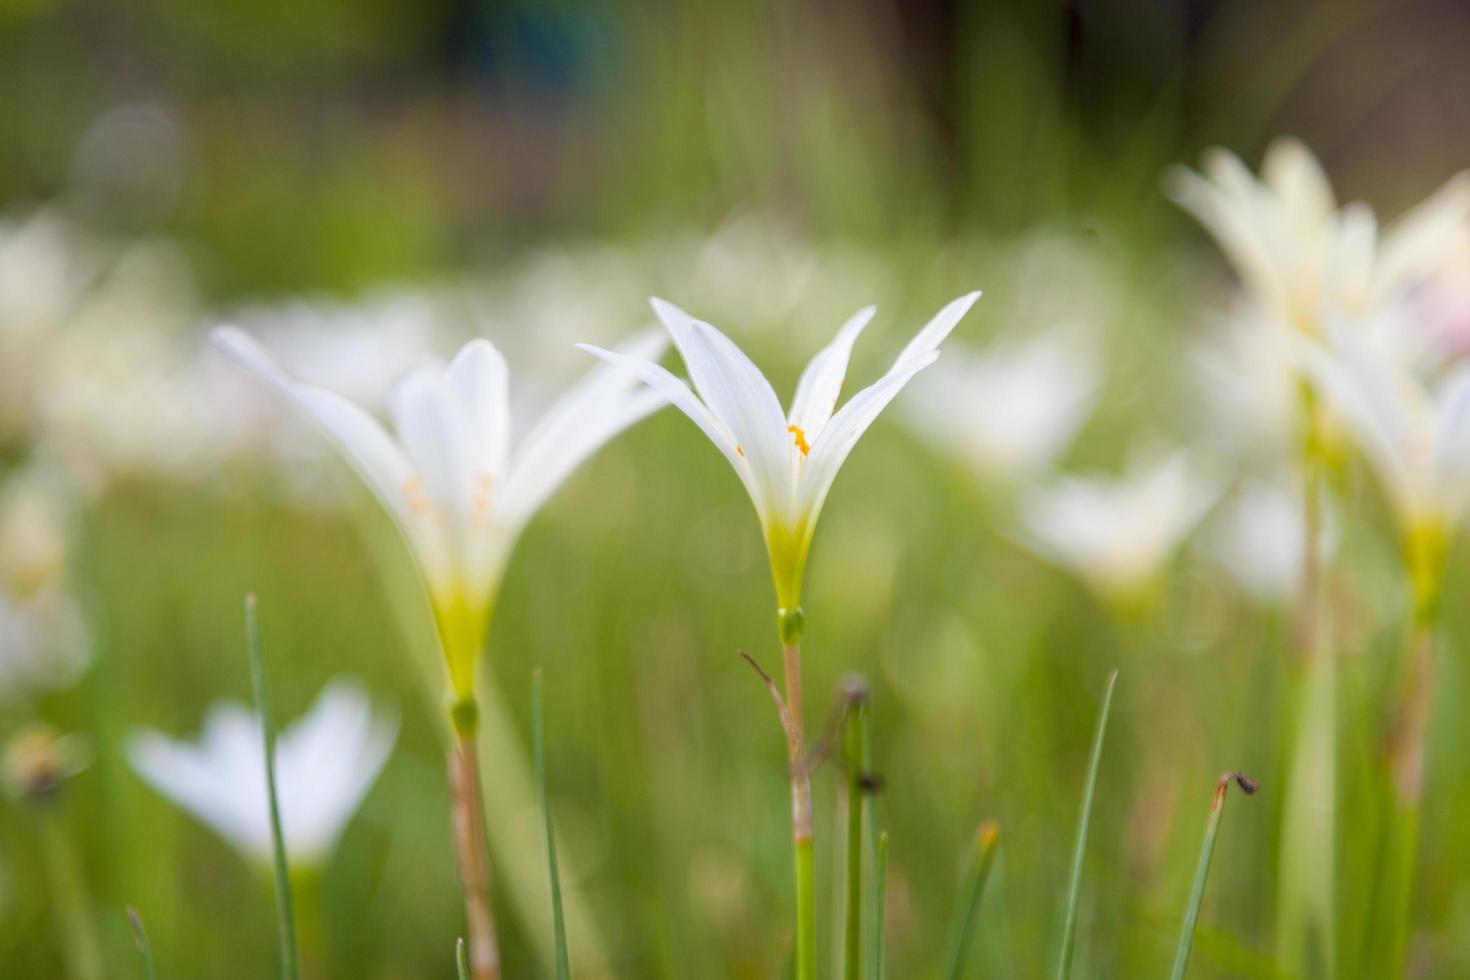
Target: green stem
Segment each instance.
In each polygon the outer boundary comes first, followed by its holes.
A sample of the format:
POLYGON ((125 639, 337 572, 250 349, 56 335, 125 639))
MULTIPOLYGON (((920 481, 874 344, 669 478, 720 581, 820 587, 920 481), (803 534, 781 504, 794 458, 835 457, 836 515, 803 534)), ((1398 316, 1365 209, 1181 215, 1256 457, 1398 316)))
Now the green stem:
MULTIPOLYGON (((1227 773, 1222 775, 1216 784, 1201 851, 1170 976, 1172 980, 1182 980, 1186 972, 1197 922, 1214 850, 1225 799, 1231 782, 1239 778, 1237 773, 1227 773)), ((1242 788, 1249 792, 1254 792, 1254 785, 1243 781, 1242 788)))
POLYGON ((281 821, 275 769, 275 733, 270 711, 259 631, 256 597, 248 594, 245 601, 246 633, 253 693, 261 725, 272 837, 278 932, 281 956, 281 975, 284 980, 297 980, 300 972, 298 947, 288 863, 281 821))
POLYGON ((1422 617, 1415 621, 1410 643, 1410 660, 1405 685, 1400 697, 1397 725, 1388 750, 1394 807, 1387 848, 1387 866, 1379 886, 1384 920, 1389 931, 1384 947, 1383 975, 1402 976, 1412 929, 1421 808, 1423 794, 1425 761, 1435 673, 1432 618, 1422 617))
POLYGON ((99 943, 90 908, 90 899, 72 842, 50 813, 42 813, 39 821, 46 867, 52 898, 56 905, 60 933, 59 938, 70 977, 74 980, 103 980, 104 975, 99 943))
POLYGON ((844 958, 844 980, 860 980, 862 956, 862 909, 863 813, 870 767, 868 753, 866 691, 850 695, 845 731, 845 748, 848 780, 847 815, 846 910, 844 958))
POLYGON ((783 721, 788 744, 788 762, 791 785, 796 917, 796 980, 816 980, 815 923, 813 857, 813 818, 811 788, 804 734, 799 635, 793 635, 784 628, 783 658, 786 687, 784 716, 783 721))
POLYGON ((544 725, 542 679, 541 671, 538 667, 533 673, 533 734, 535 762, 542 803, 551 895, 555 956, 555 980, 570 980, 569 956, 556 850, 555 838, 547 788, 544 741, 544 725))
POLYGON ((1306 976, 1333 974, 1334 948, 1336 802, 1336 662, 1330 646, 1326 572, 1322 559, 1322 508, 1325 489, 1325 466, 1314 414, 1315 399, 1303 396, 1309 421, 1305 458, 1303 570, 1295 642, 1303 676, 1283 805, 1277 876, 1277 959, 1288 972, 1306 976))
POLYGON ((1056 975, 1059 980, 1067 980, 1070 974, 1076 935, 1077 916, 1090 821, 1105 735, 1118 672, 1114 670, 1109 676, 1106 686, 1092 746, 1088 775, 1075 839, 1068 895, 1056 975))
POLYGON ((949 968, 944 975, 951 980, 961 980, 969 948, 973 938, 977 913, 994 859, 999 838, 999 826, 992 820, 986 820, 977 829, 960 894, 960 899, 951 933, 949 968))
POLYGON ((874 900, 873 905, 874 915, 872 927, 873 938, 872 963, 871 973, 873 980, 885 980, 886 966, 886 907, 887 859, 889 840, 887 832, 883 832, 877 839, 874 867, 874 900))
POLYGON ((500 980, 500 962, 490 898, 489 862, 486 851, 483 807, 479 784, 475 724, 465 722, 478 716, 466 708, 462 700, 451 713, 455 723, 455 744, 451 746, 449 760, 452 829, 458 858, 459 872, 465 903, 472 980, 500 980))

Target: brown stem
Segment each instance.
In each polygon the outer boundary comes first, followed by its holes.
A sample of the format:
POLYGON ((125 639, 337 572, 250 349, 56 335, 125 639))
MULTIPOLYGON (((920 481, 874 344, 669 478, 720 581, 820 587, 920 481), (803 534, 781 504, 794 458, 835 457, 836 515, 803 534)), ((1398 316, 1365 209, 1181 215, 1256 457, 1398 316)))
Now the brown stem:
POLYGON ((472 730, 459 732, 449 757, 449 781, 451 794, 452 826, 458 857, 459 873, 465 897, 470 968, 473 980, 499 980, 501 975, 499 953, 490 901, 490 876, 483 829, 484 825, 474 735, 472 730))
POLYGON ((813 835, 813 812, 809 769, 807 765, 803 721, 802 685, 800 671, 800 648, 798 643, 786 643, 783 649, 786 688, 784 725, 787 742, 792 795, 792 823, 793 841, 810 842, 813 835))
POLYGON ((1432 627, 1422 622, 1414 630, 1408 673, 1399 706, 1398 715, 1389 743, 1389 753, 1395 790, 1400 806, 1417 809, 1423 793, 1426 743, 1435 671, 1432 627))

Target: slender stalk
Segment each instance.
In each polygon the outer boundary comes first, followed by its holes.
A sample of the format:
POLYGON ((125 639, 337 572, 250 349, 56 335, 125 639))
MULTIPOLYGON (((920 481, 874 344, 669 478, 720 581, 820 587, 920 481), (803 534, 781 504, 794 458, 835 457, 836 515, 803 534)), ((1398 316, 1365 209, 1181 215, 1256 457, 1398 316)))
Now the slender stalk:
POLYGON ((1114 670, 1108 677, 1091 751, 1089 770, 1075 839, 1067 903, 1064 919, 1056 977, 1060 980, 1067 980, 1070 973, 1075 944, 1077 916, 1090 820, 1106 730, 1118 672, 1114 670))
POLYGON ((477 726, 474 703, 461 701, 455 705, 452 713, 455 731, 455 741, 449 752, 449 778, 453 835, 458 855, 459 874, 465 898, 471 980, 499 980, 500 963, 490 899, 490 879, 484 832, 484 818, 478 780, 478 767, 475 735, 477 726))
POLYGON ((783 720, 787 742, 792 804, 792 830, 796 916, 796 980, 816 980, 815 923, 813 857, 813 813, 810 774, 808 769, 804 732, 802 687, 800 671, 800 625, 790 629, 784 616, 782 622, 785 687, 785 716, 783 720))
POLYGON ((1171 972, 1171 980, 1183 980, 1186 972, 1199 913, 1211 863, 1224 804, 1231 782, 1237 782, 1248 795, 1255 792, 1257 784, 1237 772, 1228 772, 1221 775, 1216 784, 1201 851, 1171 972))
POLYGON ((1383 919, 1389 931, 1384 950, 1383 975, 1403 975, 1412 925, 1420 818, 1424 784, 1425 760, 1435 671, 1432 618, 1420 617, 1413 628, 1410 644, 1410 660, 1405 685, 1400 697, 1397 724, 1389 745, 1389 758, 1394 808, 1387 851, 1387 866, 1379 889, 1383 902, 1383 919))
POLYGON ((1326 572, 1322 558, 1322 511, 1325 489, 1325 463, 1315 416, 1315 397, 1303 396, 1309 420, 1304 467, 1304 531, 1301 597, 1295 625, 1297 661, 1304 673, 1283 804, 1277 887, 1277 958, 1287 970, 1304 975, 1331 975, 1335 941, 1333 937, 1336 817, 1336 663, 1330 645, 1326 572))
POLYGON ((245 619, 253 694, 261 725, 272 839, 279 940, 281 957, 281 975, 284 980, 297 980, 300 974, 299 955, 289 869, 281 820, 275 768, 275 733, 270 710, 259 630, 256 598, 252 593, 245 598, 245 619))
POLYGON ((873 980, 885 980, 886 966, 886 909, 887 859, 889 839, 887 833, 883 832, 877 839, 874 867, 874 915, 872 928, 873 942, 871 975, 873 980))
POLYGON ((56 814, 42 814, 39 823, 51 896, 56 905, 60 940, 70 980, 102 980, 104 973, 101 951, 90 907, 91 902, 73 843, 54 818, 56 814))
POLYGON ((156 980, 156 970, 150 941, 140 915, 135 909, 129 906, 126 910, 134 935, 135 942, 144 963, 147 980, 156 980))
POLYGON ((1000 829, 994 820, 986 820, 979 825, 966 867, 965 876, 960 892, 960 899, 951 933, 949 967, 944 976, 952 980, 961 980, 969 948, 974 934, 976 917, 997 849, 1000 829))
POLYGON ((864 832, 863 813, 870 782, 867 694, 865 685, 858 681, 848 686, 848 705, 845 729, 845 748, 847 777, 846 917, 844 933, 844 980, 860 980, 862 973, 862 875, 864 832))
POLYGON ((470 973, 465 941, 461 936, 456 943, 456 963, 458 980, 470 980, 470 973))
POLYGON ((538 667, 533 673, 533 733, 535 761, 542 803, 551 895, 555 953, 555 975, 558 980, 570 980, 570 966, 554 833, 547 788, 544 742, 543 696, 541 671, 538 667))

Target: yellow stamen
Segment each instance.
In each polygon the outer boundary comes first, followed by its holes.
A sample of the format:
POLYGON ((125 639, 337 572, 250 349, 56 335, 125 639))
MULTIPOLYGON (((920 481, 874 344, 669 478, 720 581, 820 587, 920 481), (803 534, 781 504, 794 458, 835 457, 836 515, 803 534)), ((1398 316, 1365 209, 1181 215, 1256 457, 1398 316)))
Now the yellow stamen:
POLYGON ((801 452, 803 456, 807 456, 810 451, 810 446, 801 427, 794 425, 789 425, 788 430, 792 435, 796 446, 801 452))

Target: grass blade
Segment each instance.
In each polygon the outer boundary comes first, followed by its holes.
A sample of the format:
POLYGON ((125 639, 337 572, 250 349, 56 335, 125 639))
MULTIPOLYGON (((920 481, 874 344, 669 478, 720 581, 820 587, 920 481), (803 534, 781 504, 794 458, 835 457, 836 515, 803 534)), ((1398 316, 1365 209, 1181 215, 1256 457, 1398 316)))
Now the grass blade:
POLYGON ((887 832, 883 832, 877 839, 874 868, 874 891, 872 931, 873 945, 871 960, 871 973, 873 980, 884 980, 886 969, 886 880, 887 858, 889 838, 887 832))
POLYGON ((1236 781, 1247 795, 1254 793, 1256 789, 1255 783, 1237 772, 1223 774, 1216 784, 1204 839, 1171 973, 1171 980, 1181 980, 1185 976, 1200 908, 1211 862, 1226 795, 1231 782, 1236 781))
POLYGON ((944 975, 951 980, 961 980, 966 959, 974 934, 977 913, 998 845, 999 827, 994 820, 986 820, 978 827, 960 894, 961 898, 951 935, 949 969, 944 975))
POLYGON ((862 875, 864 832, 863 813, 871 782, 868 733, 867 688, 860 679, 847 684, 847 706, 844 735, 844 751, 848 780, 847 793, 846 904, 843 959, 845 980, 862 980, 862 875))
POLYGON ((533 699, 533 736, 536 771, 542 802, 551 893, 555 955, 555 975, 558 980, 570 980, 570 969, 554 833, 547 788, 544 746, 544 725, 541 669, 537 668, 532 675, 533 699))
POLYGON ((156 980, 156 970, 150 942, 140 915, 133 907, 130 906, 125 910, 130 921, 136 945, 144 962, 147 980, 156 980))
POLYGON ((245 621, 253 694, 262 730, 273 852, 279 940, 281 948, 281 975, 284 980, 299 980, 299 955, 287 857, 281 822, 275 771, 275 734, 270 712, 259 631, 256 596, 249 594, 245 600, 245 621))
POLYGON ((1118 673, 1115 669, 1108 678, 1092 747, 1089 768, 1074 845, 1070 880, 1056 975, 1058 980, 1065 980, 1069 977, 1075 944, 1077 918, 1083 869, 1092 809, 1106 729, 1118 673))
POLYGON ((457 940, 456 947, 456 963, 458 976, 458 980, 470 980, 470 973, 465 941, 462 937, 457 940))

